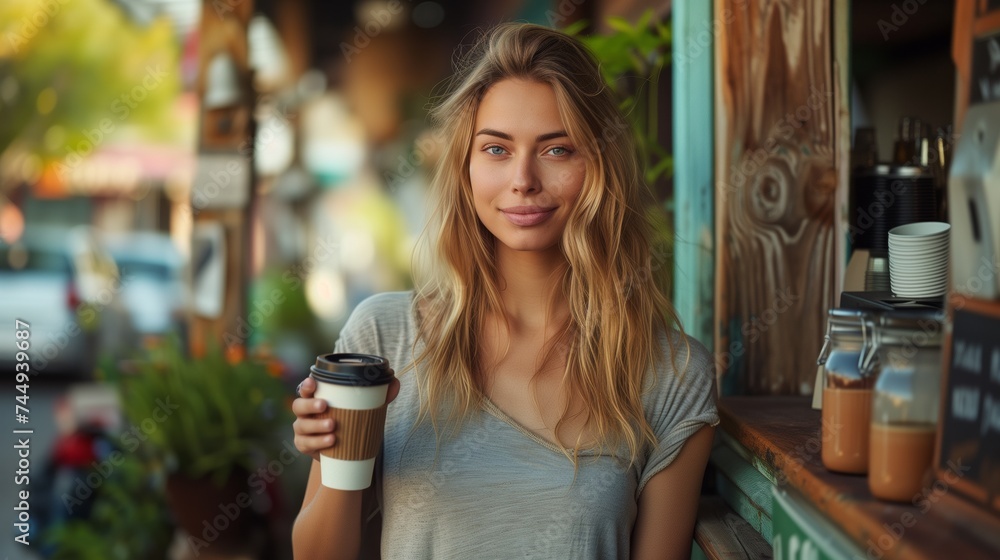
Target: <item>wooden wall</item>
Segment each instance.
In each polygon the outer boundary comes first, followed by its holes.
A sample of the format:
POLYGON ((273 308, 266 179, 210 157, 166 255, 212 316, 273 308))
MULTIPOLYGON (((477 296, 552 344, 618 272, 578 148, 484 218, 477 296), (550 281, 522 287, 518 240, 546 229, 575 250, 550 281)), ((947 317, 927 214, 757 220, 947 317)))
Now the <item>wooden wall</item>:
POLYGON ((848 129, 842 83, 847 75, 835 66, 834 9, 830 0, 788 2, 773 0, 714 0, 715 54, 716 344, 721 373, 737 379, 739 392, 753 394, 795 394, 812 392, 827 310, 839 297, 843 249, 838 232, 847 177, 838 165, 845 155, 845 139, 838 131, 848 129))
POLYGON ((712 81, 713 67, 712 6, 710 2, 678 2, 673 5, 672 22, 673 35, 671 68, 673 75, 674 237, 674 303, 685 331, 711 349, 714 345, 713 311, 714 301, 714 236, 713 149, 712 136, 713 126, 712 81))

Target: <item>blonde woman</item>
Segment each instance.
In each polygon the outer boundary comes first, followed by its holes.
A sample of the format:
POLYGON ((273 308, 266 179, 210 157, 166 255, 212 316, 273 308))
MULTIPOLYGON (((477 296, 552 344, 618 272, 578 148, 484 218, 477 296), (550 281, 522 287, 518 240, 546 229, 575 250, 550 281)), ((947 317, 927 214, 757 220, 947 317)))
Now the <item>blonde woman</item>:
MULTIPOLYGON (((701 483, 717 421, 711 357, 700 344, 675 330, 676 316, 655 276, 646 211, 651 202, 638 170, 631 139, 592 55, 577 41, 555 30, 528 24, 503 24, 486 35, 465 57, 448 96, 433 114, 448 141, 434 178, 436 213, 423 257, 416 260, 417 291, 376 295, 355 308, 334 350, 382 355, 399 371, 399 382, 392 386, 379 472, 370 492, 345 492, 322 487, 315 459, 292 537, 296 558, 358 558, 366 535, 374 534, 383 557, 405 559, 455 558, 649 559, 689 557, 701 483)), ((336 444, 337 426, 316 417, 327 405, 314 397, 315 383, 307 378, 293 404, 296 448, 316 459, 319 450, 336 444)))

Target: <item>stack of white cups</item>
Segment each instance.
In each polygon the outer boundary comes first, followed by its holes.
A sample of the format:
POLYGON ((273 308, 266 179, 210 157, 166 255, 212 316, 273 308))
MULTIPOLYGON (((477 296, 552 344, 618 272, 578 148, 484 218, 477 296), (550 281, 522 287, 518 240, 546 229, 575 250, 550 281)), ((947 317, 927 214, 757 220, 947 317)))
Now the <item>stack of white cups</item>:
POLYGON ((936 298, 944 295, 948 288, 949 260, 949 243, 950 225, 942 222, 919 222, 896 227, 888 232, 889 267, 891 290, 895 296, 906 298, 936 298))

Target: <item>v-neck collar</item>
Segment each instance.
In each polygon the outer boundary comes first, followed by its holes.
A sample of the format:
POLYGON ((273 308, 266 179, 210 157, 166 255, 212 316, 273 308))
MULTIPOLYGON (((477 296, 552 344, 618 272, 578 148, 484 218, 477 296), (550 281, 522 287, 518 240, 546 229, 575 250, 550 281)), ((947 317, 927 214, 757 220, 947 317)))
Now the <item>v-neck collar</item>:
MULTIPOLYGON (((527 438, 552 452, 562 456, 573 455, 574 449, 565 449, 546 439, 524 426, 504 412, 487 396, 483 394, 482 408, 497 419, 506 424, 527 438)), ((410 310, 408 321, 416 334, 418 327, 418 310, 416 292, 411 290, 410 310)), ((618 454, 604 454, 595 449, 591 448, 582 450, 577 455, 581 457, 607 455, 612 457, 618 454)), ((418 341, 418 345, 422 346, 422 342, 418 341)))
MULTIPOLYGON (((482 408, 489 413, 501 421, 505 423, 529 439, 555 453, 572 456, 575 450, 568 448, 564 449, 552 442, 540 436, 535 432, 527 428, 507 414, 501 409, 488 397, 484 395, 483 400, 482 408)), ((594 448, 582 449, 578 454, 579 457, 603 455, 594 448)))

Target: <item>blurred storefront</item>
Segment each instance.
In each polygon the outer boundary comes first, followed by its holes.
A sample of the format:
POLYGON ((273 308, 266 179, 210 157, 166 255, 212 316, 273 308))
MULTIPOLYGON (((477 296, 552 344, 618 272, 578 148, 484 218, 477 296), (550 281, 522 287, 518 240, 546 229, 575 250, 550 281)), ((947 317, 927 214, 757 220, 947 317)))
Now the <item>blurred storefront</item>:
MULTIPOLYGON (((659 22, 668 16, 671 2, 508 0, 486 3, 445 0, 419 2, 286 0, 251 1, 131 0, 83 0, 79 6, 64 2, 50 15, 29 2, 10 4, 8 30, 25 38, 13 48, 0 47, 0 111, 14 110, 28 118, 17 137, 0 147, 0 239, 12 247, 44 227, 86 226, 118 260, 117 287, 129 276, 123 254, 134 260, 142 233, 170 239, 184 262, 177 267, 190 293, 178 298, 185 308, 175 316, 191 327, 191 340, 240 346, 274 360, 276 377, 293 386, 315 354, 329 350, 350 310, 371 293, 410 288, 410 255, 426 219, 428 174, 444 142, 429 130, 426 113, 449 73, 454 50, 494 23, 515 19, 562 27, 583 19, 604 32, 611 15, 633 22, 649 9, 659 22), (228 202, 221 200, 243 180, 248 191, 228 202), (40 77, 33 75, 30 62, 54 61, 40 77), (38 40, 56 45, 55 37, 69 37, 53 55, 38 40), (150 75, 150 59, 164 66, 164 82, 155 66, 150 75), (98 22, 88 22, 83 7, 99 15, 98 22), (121 250, 121 237, 129 239, 129 251, 121 250), (88 34, 85 22, 101 32, 88 34)), ((101 462, 100 445, 122 442, 118 431, 128 423, 111 423, 121 402, 102 393, 92 413, 77 391, 67 391, 46 404, 56 456, 73 466, 51 479, 65 482, 89 474, 89 459, 101 462)), ((255 505, 254 516, 267 519, 271 549, 258 548, 258 558, 290 558, 286 537, 305 478, 297 475, 280 478, 255 505)), ((144 314, 142 301, 166 299, 171 282, 162 282, 158 292, 111 288, 116 303, 96 304, 103 311, 123 306, 144 314)), ((105 336, 118 341, 118 359, 143 346, 139 324, 155 322, 136 319, 127 323, 140 337, 105 336)), ((164 516, 135 511, 129 517, 137 529, 164 516)), ((161 487, 135 504, 160 508, 161 487)), ((170 557, 190 555, 183 532, 170 557)), ((124 521, 108 530, 123 541, 130 529, 124 521)), ((664 81, 655 96, 670 88, 664 81)), ((287 466, 301 470, 303 460, 287 466)), ((659 125, 669 132, 669 118, 659 125)))
MULTIPOLYGON (((73 88, 35 88, 31 76, 5 75, 0 93, 36 114, 0 156, 0 205, 6 218, 0 232, 9 244, 34 227, 88 225, 101 234, 115 235, 134 231, 157 232, 169 236, 186 259, 199 257, 198 221, 214 211, 199 187, 214 181, 204 157, 221 149, 205 139, 206 127, 219 125, 211 104, 239 99, 240 112, 226 116, 234 125, 253 122, 232 139, 241 176, 251 193, 236 220, 240 234, 228 256, 246 253, 246 260, 229 262, 244 274, 222 286, 249 301, 249 294, 279 286, 289 297, 287 308, 239 339, 241 343, 287 346, 284 361, 291 365, 330 345, 351 307, 372 292, 409 288, 409 256, 425 219, 424 189, 441 141, 427 132, 426 109, 450 70, 449 63, 454 47, 491 23, 513 18, 563 26, 579 19, 605 20, 608 15, 638 16, 649 3, 532 2, 510 1, 486 4, 446 1, 410 3, 371 1, 329 3, 301 0, 252 2, 137 1, 104 5, 102 0, 86 0, 101 8, 102 29, 128 28, 130 42, 161 42, 158 66, 131 59, 105 90, 93 89, 98 102, 76 103, 73 88), (205 53, 228 53, 240 72, 252 72, 252 84, 218 87, 209 94, 205 81, 229 72, 222 61, 204 59, 205 53), (139 113, 155 105, 153 117, 139 113), (68 104, 70 114, 54 118, 68 104), (37 104, 23 99, 37 93, 37 104)), ((61 17, 76 16, 69 6, 40 17, 27 2, 10 9, 13 32, 25 38, 8 56, 47 54, 34 42, 56 31, 61 17)), ((202 309, 226 307, 227 325, 213 329, 215 340, 236 329, 236 320, 252 311, 219 301, 219 281, 199 293, 199 269, 190 268, 194 322, 202 309)), ((75 75, 113 55, 78 49, 75 75)), ((74 30, 82 38, 94 41, 83 30, 74 30)))

